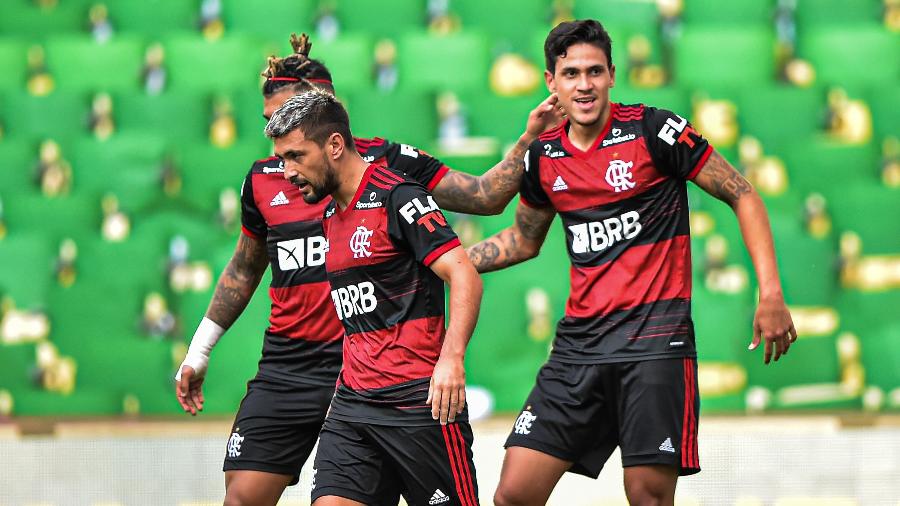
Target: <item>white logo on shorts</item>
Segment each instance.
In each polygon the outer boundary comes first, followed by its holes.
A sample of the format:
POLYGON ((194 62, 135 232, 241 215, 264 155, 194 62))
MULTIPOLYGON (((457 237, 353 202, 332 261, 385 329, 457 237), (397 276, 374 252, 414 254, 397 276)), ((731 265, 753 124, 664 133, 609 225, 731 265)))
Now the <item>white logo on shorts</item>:
POLYGON ((530 434, 531 430, 532 424, 536 419, 537 417, 528 410, 524 410, 517 419, 515 423, 514 430, 515 433, 525 435, 530 434))
POLYGON ((228 443, 228 456, 231 458, 235 458, 241 456, 241 445, 245 438, 241 436, 235 431, 231 436, 228 443))
POLYGON ((674 448, 670 437, 667 437, 665 441, 659 446, 659 450, 672 453, 676 453, 674 448))

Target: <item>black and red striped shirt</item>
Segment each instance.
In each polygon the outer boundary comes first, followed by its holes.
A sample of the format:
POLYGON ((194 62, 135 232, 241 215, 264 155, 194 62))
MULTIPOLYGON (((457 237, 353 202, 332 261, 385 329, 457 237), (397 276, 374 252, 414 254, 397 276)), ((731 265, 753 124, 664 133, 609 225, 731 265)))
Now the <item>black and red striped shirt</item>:
POLYGON ((663 357, 695 356, 693 324, 691 318, 691 261, 686 180, 694 178, 713 151, 711 146, 682 118, 669 111, 638 105, 626 106, 612 102, 610 118, 593 145, 584 152, 572 144, 568 136, 568 123, 544 134, 529 147, 521 191, 522 203, 535 207, 553 207, 562 219, 571 267, 571 287, 564 317, 559 321, 551 359, 573 363, 594 363, 663 357))
POLYGON ((329 247, 326 263, 327 276, 331 286, 331 300, 345 331, 343 362, 337 394, 331 408, 331 417, 373 423, 433 424, 429 408, 425 403, 430 378, 439 356, 444 337, 444 283, 428 266, 460 243, 441 211, 425 188, 399 173, 377 165, 369 165, 356 193, 344 211, 332 201, 327 207, 323 224, 329 247))
MULTIPOLYGON (((271 310, 257 376, 271 380, 294 381, 333 386, 341 365, 341 339, 343 330, 333 311, 324 265, 327 246, 322 228, 322 215, 331 198, 314 205, 305 203, 298 188, 283 178, 283 165, 279 158, 271 157, 254 163, 242 186, 242 233, 266 241, 272 276, 270 288, 271 310)), ((449 169, 439 161, 413 147, 379 139, 354 139, 359 154, 375 164, 399 167, 413 179, 432 189, 449 169)))

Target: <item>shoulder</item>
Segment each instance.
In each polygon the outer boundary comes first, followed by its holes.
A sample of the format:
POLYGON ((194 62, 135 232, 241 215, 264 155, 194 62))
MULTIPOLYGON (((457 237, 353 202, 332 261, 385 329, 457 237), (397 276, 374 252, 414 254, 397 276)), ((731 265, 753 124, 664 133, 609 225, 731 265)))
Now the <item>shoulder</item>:
POLYGON ((385 139, 379 137, 369 138, 354 137, 354 144, 358 153, 367 161, 370 162, 383 156, 390 147, 391 143, 385 139))
POLYGON ((650 108, 641 103, 635 104, 626 104, 614 103, 612 109, 612 116, 613 120, 622 122, 633 121, 638 121, 642 120, 650 108))
POLYGON ((271 157, 260 159, 253 162, 248 175, 253 174, 277 174, 279 178, 284 171, 283 162, 278 156, 272 156, 271 157))

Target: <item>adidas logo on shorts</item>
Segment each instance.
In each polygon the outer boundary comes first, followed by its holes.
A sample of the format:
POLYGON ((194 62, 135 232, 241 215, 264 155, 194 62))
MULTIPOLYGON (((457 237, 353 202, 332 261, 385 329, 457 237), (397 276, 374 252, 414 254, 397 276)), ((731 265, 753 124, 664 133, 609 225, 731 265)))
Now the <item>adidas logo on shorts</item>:
POLYGON ((661 451, 669 452, 671 453, 675 453, 675 450, 672 444, 671 438, 666 438, 666 440, 660 445, 658 449, 661 451))
POLYGON ((440 489, 436 489, 430 500, 428 504, 432 506, 444 503, 449 501, 450 497, 443 493, 440 489))

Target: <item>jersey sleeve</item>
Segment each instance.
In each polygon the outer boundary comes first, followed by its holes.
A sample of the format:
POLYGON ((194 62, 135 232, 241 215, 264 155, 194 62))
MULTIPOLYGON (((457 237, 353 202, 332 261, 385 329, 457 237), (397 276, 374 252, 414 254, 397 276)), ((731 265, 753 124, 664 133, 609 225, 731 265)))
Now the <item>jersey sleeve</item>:
POLYGON ((267 234, 267 226, 264 218, 255 201, 252 185, 252 172, 246 176, 241 188, 241 216, 242 230, 246 235, 256 238, 265 238, 267 234))
POLYGON ((386 149, 385 154, 387 165, 393 169, 401 171, 424 186, 429 191, 433 190, 450 169, 439 160, 418 148, 405 144, 397 144, 385 139, 386 149))
POLYGON ((547 207, 551 205, 549 198, 541 185, 539 168, 540 152, 539 144, 533 143, 525 155, 525 170, 520 185, 520 190, 521 200, 527 205, 531 207, 547 207))
POLYGON ((425 188, 417 184, 403 183, 394 188, 388 198, 388 234, 397 246, 409 250, 419 263, 429 266, 445 253, 461 243, 431 195, 425 188))
POLYGON ((691 125, 687 120, 668 110, 646 107, 643 119, 648 149, 657 167, 662 173, 675 177, 687 179, 693 179, 701 169, 712 152, 713 148, 691 125))

